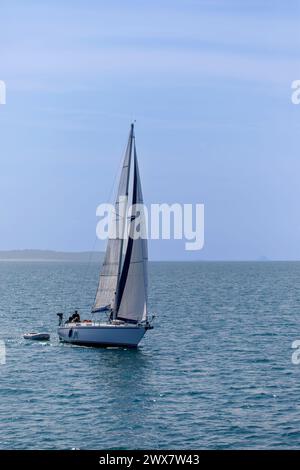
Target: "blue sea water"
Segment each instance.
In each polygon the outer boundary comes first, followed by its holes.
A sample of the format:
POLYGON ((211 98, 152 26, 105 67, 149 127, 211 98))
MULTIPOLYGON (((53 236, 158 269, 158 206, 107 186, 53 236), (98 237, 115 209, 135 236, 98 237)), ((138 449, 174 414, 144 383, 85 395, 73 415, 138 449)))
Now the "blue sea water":
POLYGON ((0 366, 0 449, 136 449, 177 449, 300 448, 300 366, 293 365, 291 343, 300 337, 300 262, 194 263, 151 263, 150 268, 150 310, 157 314, 155 329, 147 334, 138 350, 96 349, 59 344, 56 333, 57 321, 56 312, 79 307, 85 317, 93 301, 98 275, 98 264, 46 262, 1 262, 0 269, 0 339, 5 341, 7 351, 6 364, 0 366), (48 344, 25 341, 22 336, 24 332, 38 329, 51 332, 51 340, 48 344))

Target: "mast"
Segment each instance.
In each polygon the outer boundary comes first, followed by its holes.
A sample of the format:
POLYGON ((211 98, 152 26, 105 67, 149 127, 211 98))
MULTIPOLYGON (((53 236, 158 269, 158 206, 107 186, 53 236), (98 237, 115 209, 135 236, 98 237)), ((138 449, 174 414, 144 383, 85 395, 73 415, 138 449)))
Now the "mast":
MULTIPOLYGON (((122 234, 121 239, 121 244, 119 256, 118 270, 117 279, 117 286, 116 291, 115 300, 112 313, 112 318, 116 320, 117 314, 117 303, 120 280, 122 268, 122 261, 124 245, 124 238, 126 226, 125 220, 123 220, 122 234)), ((125 195, 128 202, 129 189, 130 175, 132 156, 133 142, 135 137, 134 134, 134 123, 131 123, 131 129, 129 139, 129 156, 127 176, 126 184, 126 188, 125 195)), ((126 212, 123 216, 125 217, 126 212)))

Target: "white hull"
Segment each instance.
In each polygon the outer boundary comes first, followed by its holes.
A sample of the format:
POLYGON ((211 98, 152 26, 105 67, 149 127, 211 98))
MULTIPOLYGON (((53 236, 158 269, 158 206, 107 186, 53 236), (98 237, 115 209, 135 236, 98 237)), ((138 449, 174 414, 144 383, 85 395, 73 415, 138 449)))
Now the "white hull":
POLYGON ((127 324, 123 325, 99 324, 66 324, 58 328, 58 333, 60 340, 73 344, 92 346, 118 346, 129 347, 136 348, 140 342, 147 331, 147 327, 138 325, 131 325, 127 324))

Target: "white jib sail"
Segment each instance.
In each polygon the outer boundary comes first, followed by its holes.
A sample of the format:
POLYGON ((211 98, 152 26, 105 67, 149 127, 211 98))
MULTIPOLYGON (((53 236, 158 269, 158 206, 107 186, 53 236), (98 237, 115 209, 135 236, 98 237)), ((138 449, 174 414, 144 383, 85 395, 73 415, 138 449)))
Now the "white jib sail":
POLYGON ((108 241, 104 262, 101 272, 94 305, 92 312, 114 309, 118 281, 119 279, 121 257, 121 253, 123 245, 123 231, 127 210, 127 204, 124 204, 124 200, 128 200, 128 193, 131 163, 132 157, 133 127, 132 126, 126 151, 115 206, 115 218, 114 222, 118 236, 110 239, 108 241))
POLYGON ((147 271, 148 265, 148 255, 145 216, 142 209, 143 205, 143 198, 139 171, 136 152, 134 147, 134 170, 133 193, 133 209, 129 232, 129 237, 122 272, 118 289, 118 305, 117 318, 134 322, 146 321, 147 317, 148 275, 147 271))

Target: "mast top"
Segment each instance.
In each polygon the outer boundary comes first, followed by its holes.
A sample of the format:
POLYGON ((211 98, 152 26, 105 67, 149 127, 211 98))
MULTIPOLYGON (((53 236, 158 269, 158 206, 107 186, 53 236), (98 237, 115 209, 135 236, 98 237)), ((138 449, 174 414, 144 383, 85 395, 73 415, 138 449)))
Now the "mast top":
POLYGON ((131 124, 131 134, 132 138, 135 138, 134 129, 134 125, 135 127, 136 120, 134 120, 131 124))

